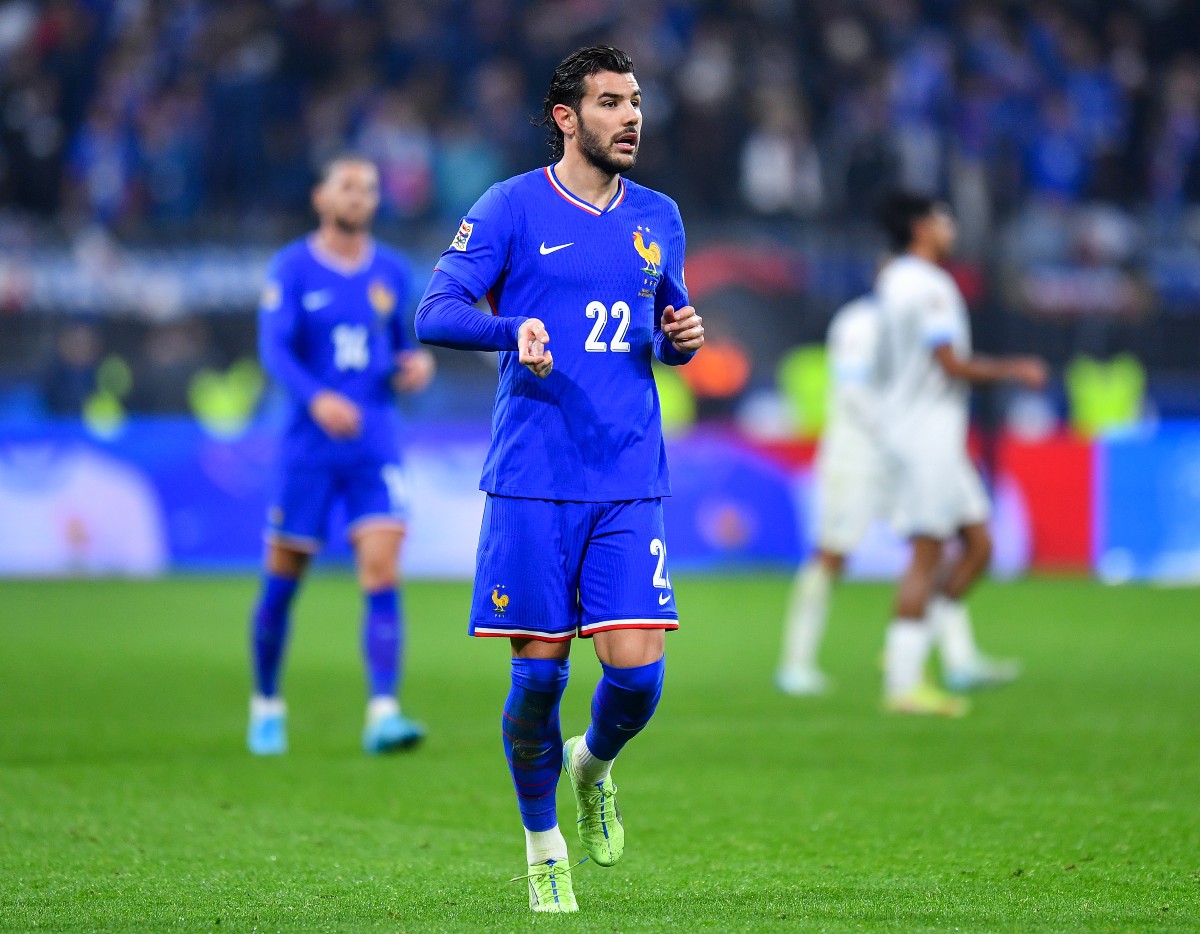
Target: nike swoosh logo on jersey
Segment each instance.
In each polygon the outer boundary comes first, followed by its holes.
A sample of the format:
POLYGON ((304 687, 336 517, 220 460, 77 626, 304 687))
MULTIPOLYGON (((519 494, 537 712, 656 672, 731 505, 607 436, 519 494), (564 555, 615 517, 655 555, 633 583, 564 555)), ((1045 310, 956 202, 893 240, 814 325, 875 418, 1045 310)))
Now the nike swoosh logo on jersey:
POLYGON ((658 600, 658 604, 662 606, 669 602, 672 596, 673 595, 669 592, 659 595, 658 600))
POLYGON ((573 245, 573 242, 563 244, 551 247, 547 247, 544 241, 543 241, 540 247, 540 251, 541 255, 547 255, 566 248, 573 245))
POLYGON ((322 290, 304 294, 301 299, 302 306, 309 312, 315 311, 326 306, 334 299, 331 290, 322 290))

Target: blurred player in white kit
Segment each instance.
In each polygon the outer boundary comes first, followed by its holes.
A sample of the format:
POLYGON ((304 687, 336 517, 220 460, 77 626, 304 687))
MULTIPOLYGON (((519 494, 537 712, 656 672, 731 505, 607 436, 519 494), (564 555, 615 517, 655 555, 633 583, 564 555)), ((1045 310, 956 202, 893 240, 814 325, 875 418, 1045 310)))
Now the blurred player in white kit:
POLYGON ((957 690, 1011 681, 1018 673, 1015 665, 990 662, 976 647, 963 599, 988 565, 992 544, 986 523, 990 512, 989 500, 967 450, 969 384, 1012 381, 1036 390, 1046 385, 1046 363, 1035 357, 992 358, 973 354, 966 305, 951 276, 938 265, 951 253, 958 231, 947 206, 923 196, 899 192, 888 199, 880 216, 896 256, 881 269, 875 288, 882 321, 881 364, 887 374, 880 421, 895 488, 893 523, 912 544, 910 563, 897 587, 894 614, 885 642, 884 707, 893 713, 956 716, 966 713, 966 702, 927 683, 924 670, 935 638, 939 641, 947 685, 957 690), (962 548, 947 566, 942 566, 946 544, 957 538, 962 548))
POLYGON ((874 296, 869 294, 849 302, 835 313, 828 330, 827 349, 831 380, 827 419, 816 459, 817 523, 817 553, 796 575, 785 621, 783 657, 775 679, 780 690, 791 695, 816 695, 828 691, 829 681, 816 662, 827 620, 831 587, 841 577, 847 555, 860 543, 873 522, 885 513, 887 475, 879 425, 883 375, 879 366, 880 312, 874 296))

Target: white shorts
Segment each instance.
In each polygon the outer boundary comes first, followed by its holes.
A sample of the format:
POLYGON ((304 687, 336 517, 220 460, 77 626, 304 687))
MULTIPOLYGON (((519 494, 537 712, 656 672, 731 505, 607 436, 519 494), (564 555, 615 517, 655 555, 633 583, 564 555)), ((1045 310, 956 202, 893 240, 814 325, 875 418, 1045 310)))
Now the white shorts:
POLYGON ((990 502, 978 473, 965 450, 957 446, 926 445, 920 449, 901 449, 894 452, 896 491, 892 511, 892 522, 897 532, 904 537, 926 536, 944 541, 950 539, 963 527, 988 521, 990 514, 990 502))
POLYGON ((829 456, 823 451, 817 462, 816 480, 817 544, 822 551, 843 555, 851 553, 863 539, 873 522, 887 515, 887 508, 890 498, 887 474, 879 455, 871 452, 860 452, 857 457, 836 453, 829 456))

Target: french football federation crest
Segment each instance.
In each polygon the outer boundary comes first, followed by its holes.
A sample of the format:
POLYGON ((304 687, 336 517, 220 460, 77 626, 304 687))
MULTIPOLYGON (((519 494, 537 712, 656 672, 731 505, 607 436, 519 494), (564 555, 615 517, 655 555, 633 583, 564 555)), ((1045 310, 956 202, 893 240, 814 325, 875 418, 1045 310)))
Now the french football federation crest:
POLYGON ((384 317, 390 314, 395 308, 397 297, 395 291, 384 282, 380 280, 373 280, 368 287, 368 298, 373 309, 379 316, 384 317))
POLYGON ((657 287, 662 274, 662 251, 658 243, 652 240, 647 244, 646 239, 650 234, 650 228, 639 225, 632 235, 633 243, 636 250, 645 263, 642 271, 645 277, 643 281, 643 287, 639 294, 642 297, 652 297, 657 287))
POLYGON ((510 597, 506 592, 505 585, 498 585, 493 589, 491 597, 496 617, 503 617, 510 602, 510 597))
POLYGON ((459 228, 451 244, 451 248, 461 252, 465 252, 470 238, 472 234, 474 225, 463 218, 459 228))

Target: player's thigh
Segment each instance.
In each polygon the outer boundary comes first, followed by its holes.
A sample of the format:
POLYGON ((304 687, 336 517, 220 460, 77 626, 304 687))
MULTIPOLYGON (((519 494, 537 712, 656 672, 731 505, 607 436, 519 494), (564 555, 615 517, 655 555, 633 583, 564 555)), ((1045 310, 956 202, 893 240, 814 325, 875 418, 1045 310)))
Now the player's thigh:
POLYGON ((678 616, 670 574, 661 500, 637 500, 604 505, 601 519, 593 530, 580 574, 580 635, 591 636, 598 632, 622 629, 678 629, 678 616))
POLYGON ((489 495, 486 500, 477 554, 470 627, 471 635, 558 642, 574 638, 577 628, 579 575, 592 509, 591 505, 489 495))
POLYGON ((327 536, 330 511, 336 493, 337 483, 336 472, 322 465, 297 461, 289 461, 281 464, 276 477, 276 485, 268 512, 268 522, 265 536, 268 543, 291 551, 314 554, 320 550, 327 536))
POLYGON ((850 553, 864 538, 871 524, 880 514, 880 492, 878 476, 855 465, 829 465, 822 469, 818 477, 817 514, 817 542, 822 550, 842 555, 850 553))
POLYGON ((338 494, 342 499, 345 511, 348 536, 353 543, 366 532, 384 530, 403 535, 409 509, 408 491, 404 472, 399 462, 366 462, 344 467, 338 472, 338 494))
POLYGON ((897 459, 898 471, 893 515, 897 531, 909 538, 920 536, 945 541, 952 537, 962 524, 961 519, 963 509, 960 458, 953 452, 931 447, 926 451, 907 451, 897 459))

